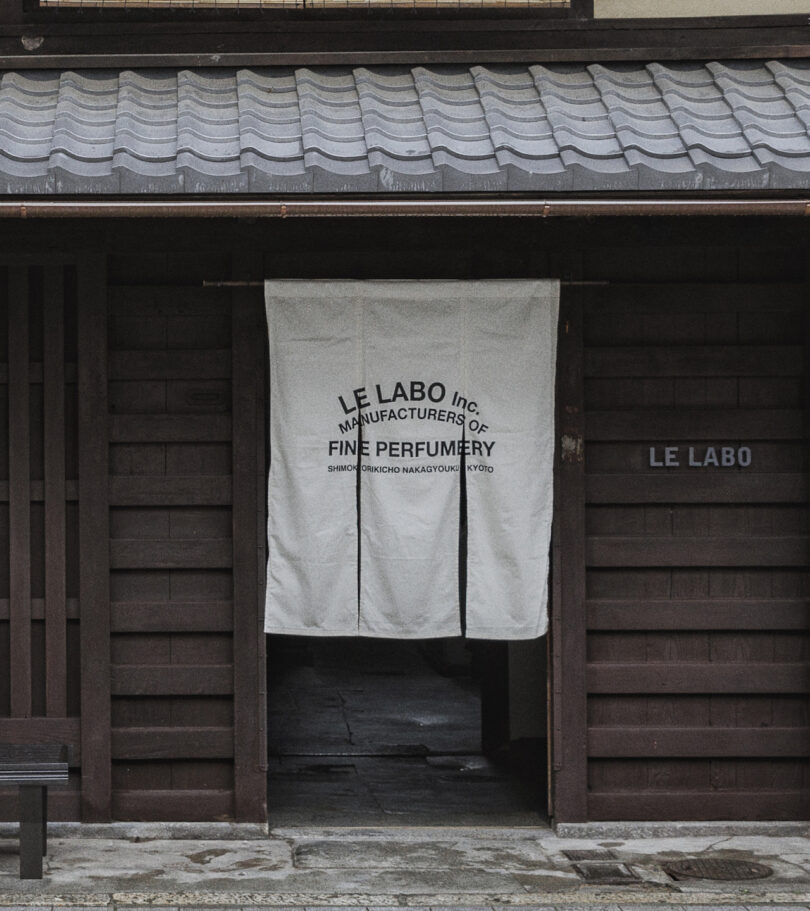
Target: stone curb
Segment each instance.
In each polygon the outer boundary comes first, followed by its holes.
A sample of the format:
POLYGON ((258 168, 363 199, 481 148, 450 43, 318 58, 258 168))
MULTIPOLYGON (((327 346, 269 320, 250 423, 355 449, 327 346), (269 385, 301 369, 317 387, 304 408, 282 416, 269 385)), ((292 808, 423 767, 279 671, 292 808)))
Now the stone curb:
MULTIPOLYGON (((159 839, 176 840, 263 840, 273 835, 284 836, 314 833, 321 835, 330 829, 388 835, 392 831, 388 827, 369 826, 272 828, 266 823, 205 822, 201 823, 173 822, 144 823, 124 822, 97 824, 74 822, 49 822, 48 837, 59 838, 159 839)), ((532 830, 539 837, 590 839, 616 838, 625 840, 663 838, 736 837, 810 837, 810 822, 797 821, 777 822, 619 822, 559 823, 552 828, 547 826, 510 827, 509 831, 532 830)), ((16 838, 19 830, 18 823, 0 821, 0 838, 16 838)), ((460 834, 471 827, 431 827, 431 833, 460 834)), ((398 828, 398 836, 407 837, 411 834, 421 836, 425 830, 423 826, 398 828)), ((494 826, 494 832, 505 831, 494 826)))
POLYGON ((771 822, 738 822, 734 821, 700 822, 619 822, 558 823, 552 830, 558 838, 601 839, 607 838, 632 839, 714 837, 810 837, 810 823, 801 821, 771 822))
MULTIPOLYGON (((171 840, 266 840, 270 832, 267 823, 239 823, 217 822, 191 823, 178 822, 138 823, 120 822, 100 824, 73 822, 48 822, 48 838, 89 838, 171 840)), ((18 823, 0 823, 0 838, 16 838, 19 831, 18 823)))
POLYGON ((752 892, 748 890, 680 893, 675 891, 622 889, 580 889, 562 892, 463 894, 456 893, 416 894, 232 893, 221 892, 56 894, 0 894, 0 908, 30 911, 62 908, 86 911, 102 908, 131 909, 149 908, 153 911, 178 911, 185 908, 236 908, 254 911, 262 909, 347 908, 427 908, 486 909, 502 907, 536 908, 561 907, 572 910, 579 907, 608 906, 612 908, 650 906, 718 907, 729 906, 761 907, 776 911, 778 906, 793 909, 806 908, 810 899, 807 889, 797 892, 752 892))

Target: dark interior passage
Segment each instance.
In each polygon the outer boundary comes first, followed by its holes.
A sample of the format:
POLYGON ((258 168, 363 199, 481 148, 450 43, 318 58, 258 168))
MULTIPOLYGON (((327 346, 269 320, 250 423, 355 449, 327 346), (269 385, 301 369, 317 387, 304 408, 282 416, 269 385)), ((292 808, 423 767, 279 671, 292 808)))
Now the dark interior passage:
POLYGON ((389 640, 271 637, 269 651, 269 817, 271 825, 531 825, 545 822, 545 742, 539 738, 521 738, 510 743, 506 644, 438 640, 430 642, 389 640), (489 697, 482 717, 482 692, 489 697))

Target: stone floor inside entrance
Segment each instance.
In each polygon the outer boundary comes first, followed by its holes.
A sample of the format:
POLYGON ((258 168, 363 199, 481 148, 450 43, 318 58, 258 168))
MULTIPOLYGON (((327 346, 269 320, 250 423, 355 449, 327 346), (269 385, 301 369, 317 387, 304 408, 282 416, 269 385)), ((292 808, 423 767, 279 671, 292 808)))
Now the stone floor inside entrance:
POLYGON ((270 642, 269 681, 269 820, 271 826, 484 825, 517 826, 545 824, 545 757, 536 746, 501 750, 493 757, 482 754, 480 681, 462 661, 450 666, 446 660, 436 660, 436 650, 416 642, 356 639, 291 639, 275 636, 270 642))

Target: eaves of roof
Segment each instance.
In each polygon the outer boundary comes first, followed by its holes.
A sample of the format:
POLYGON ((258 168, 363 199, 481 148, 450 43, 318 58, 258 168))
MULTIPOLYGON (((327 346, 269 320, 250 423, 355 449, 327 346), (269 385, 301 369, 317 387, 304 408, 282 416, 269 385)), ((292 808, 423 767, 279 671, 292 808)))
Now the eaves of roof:
POLYGON ((810 60, 773 61, 603 65, 266 68, 200 70, 6 72, 0 81, 0 195, 16 197, 91 196, 181 197, 256 194, 352 195, 541 194, 769 193, 810 190, 810 60))

